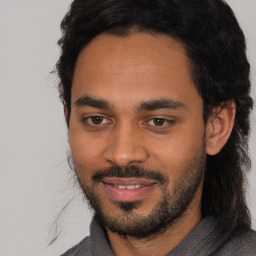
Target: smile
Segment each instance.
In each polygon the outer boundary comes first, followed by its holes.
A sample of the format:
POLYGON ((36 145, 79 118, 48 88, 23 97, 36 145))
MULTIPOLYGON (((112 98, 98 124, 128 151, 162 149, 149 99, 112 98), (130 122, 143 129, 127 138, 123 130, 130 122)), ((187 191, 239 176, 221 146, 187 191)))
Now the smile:
POLYGON ((116 187, 120 189, 137 189, 141 187, 143 185, 130 185, 126 186, 120 185, 113 185, 116 187))
POLYGON ((121 178, 111 177, 109 178, 104 178, 102 181, 103 186, 106 193, 109 198, 116 201, 122 202, 126 202, 138 200, 145 196, 155 187, 156 183, 155 181, 145 179, 141 178, 121 178))

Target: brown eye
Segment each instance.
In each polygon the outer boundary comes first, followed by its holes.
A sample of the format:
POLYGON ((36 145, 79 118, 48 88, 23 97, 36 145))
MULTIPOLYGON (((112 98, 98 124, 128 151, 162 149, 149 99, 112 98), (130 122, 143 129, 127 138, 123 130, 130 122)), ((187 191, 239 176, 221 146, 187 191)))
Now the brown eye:
POLYGON ((104 118, 100 116, 93 116, 89 118, 91 119, 90 120, 92 124, 97 125, 101 124, 103 122, 104 118))
POLYGON ((166 120, 167 119, 159 118, 154 118, 153 120, 153 124, 156 126, 163 126, 165 124, 166 120))
POLYGON ((175 123, 176 121, 173 119, 168 119, 160 117, 157 117, 153 118, 147 121, 146 124, 150 126, 147 126, 154 129, 166 129, 172 127, 175 123))
POLYGON ((82 117, 82 121, 81 119, 82 124, 86 131, 91 132, 96 132, 101 131, 111 126, 112 122, 112 119, 104 116, 98 115, 91 115, 93 116, 82 117))

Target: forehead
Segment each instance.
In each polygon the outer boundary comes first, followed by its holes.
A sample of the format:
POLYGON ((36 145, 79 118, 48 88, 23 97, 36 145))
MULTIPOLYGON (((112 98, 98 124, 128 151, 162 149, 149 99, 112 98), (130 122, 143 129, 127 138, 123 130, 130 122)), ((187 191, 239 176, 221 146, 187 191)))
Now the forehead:
POLYGON ((113 101, 129 96, 130 102, 145 101, 154 96, 160 98, 169 96, 177 100, 186 94, 198 94, 191 78, 189 63, 184 47, 181 43, 168 36, 160 34, 134 33, 124 37, 107 34, 102 34, 97 37, 80 52, 75 69, 72 88, 72 103, 84 94, 87 94, 101 98, 108 98, 113 101))

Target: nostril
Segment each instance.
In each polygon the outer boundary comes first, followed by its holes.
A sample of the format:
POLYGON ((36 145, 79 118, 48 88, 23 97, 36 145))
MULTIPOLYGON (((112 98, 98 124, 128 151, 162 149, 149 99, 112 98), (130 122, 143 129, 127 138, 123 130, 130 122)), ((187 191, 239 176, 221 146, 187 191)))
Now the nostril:
POLYGON ((138 145, 133 145, 135 146, 131 147, 127 145, 127 147, 124 145, 122 148, 118 147, 110 147, 104 152, 104 156, 105 160, 113 165, 122 166, 126 166, 139 163, 139 164, 143 163, 149 158, 149 154, 146 148, 143 147, 138 145))

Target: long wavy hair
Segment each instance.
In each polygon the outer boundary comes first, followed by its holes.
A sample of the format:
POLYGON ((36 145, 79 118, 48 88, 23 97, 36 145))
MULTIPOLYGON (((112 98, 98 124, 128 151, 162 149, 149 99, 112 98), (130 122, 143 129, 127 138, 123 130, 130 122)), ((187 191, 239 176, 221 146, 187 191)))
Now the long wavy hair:
POLYGON ((98 35, 104 32, 120 36, 126 36, 133 31, 165 34, 175 39, 183 44, 190 63, 191 74, 195 85, 204 102, 204 116, 205 122, 213 109, 228 100, 234 100, 236 105, 236 115, 234 127, 230 137, 223 149, 216 155, 207 157, 201 211, 203 216, 213 216, 217 219, 222 235, 238 228, 249 228, 251 224, 250 215, 246 203, 245 194, 246 180, 245 176, 250 167, 250 160, 248 156, 248 139, 250 127, 249 116, 253 103, 250 94, 250 82, 249 77, 250 67, 246 55, 246 47, 244 35, 230 7, 223 0, 96 0, 75 0, 61 23, 62 36, 58 43, 61 48, 61 55, 56 66, 60 79, 59 88, 60 97, 67 110, 67 123, 69 123, 69 117, 71 109, 71 91, 74 69, 78 55, 84 47, 98 35))

